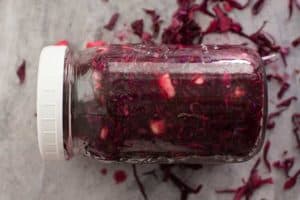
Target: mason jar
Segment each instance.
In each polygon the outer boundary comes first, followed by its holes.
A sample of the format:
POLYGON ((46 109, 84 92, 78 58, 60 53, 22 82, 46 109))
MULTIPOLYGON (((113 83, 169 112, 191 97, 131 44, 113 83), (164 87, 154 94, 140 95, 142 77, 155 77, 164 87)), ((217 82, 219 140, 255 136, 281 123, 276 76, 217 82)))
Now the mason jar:
POLYGON ((260 57, 254 50, 241 46, 196 45, 192 46, 171 45, 127 44, 125 45, 104 45, 79 51, 74 51, 66 46, 48 46, 42 50, 40 58, 38 78, 37 117, 39 146, 41 154, 44 159, 70 159, 74 156, 82 155, 106 162, 153 163, 221 163, 246 161, 252 157, 260 150, 263 143, 267 111, 267 91, 265 73, 263 63, 260 57))

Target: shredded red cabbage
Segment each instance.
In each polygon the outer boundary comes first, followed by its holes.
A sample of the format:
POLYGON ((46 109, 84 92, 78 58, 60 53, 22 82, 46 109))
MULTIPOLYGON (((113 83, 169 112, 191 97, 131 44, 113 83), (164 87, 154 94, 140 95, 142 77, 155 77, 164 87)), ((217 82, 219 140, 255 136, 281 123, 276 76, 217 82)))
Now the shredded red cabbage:
POLYGON ((291 19, 293 12, 293 6, 294 0, 289 0, 288 4, 289 12, 289 19, 291 19))
POLYGON ((290 84, 286 82, 283 82, 281 85, 280 89, 277 94, 278 99, 281 99, 288 90, 290 88, 290 84))
POLYGON ((292 121, 294 128, 293 127, 293 132, 295 136, 297 144, 297 146, 300 150, 300 132, 299 134, 300 126, 300 113, 294 113, 292 116, 292 121))
POLYGON ((300 11, 300 1, 298 0, 289 0, 288 2, 289 14, 289 18, 290 20, 293 14, 294 6, 295 5, 300 11))
POLYGON ((292 44, 294 47, 298 47, 300 44, 300 37, 296 38, 292 43, 292 44))
POLYGON ((273 118, 279 117, 283 111, 284 111, 288 108, 281 108, 280 110, 273 112, 269 114, 267 120, 267 124, 266 128, 270 130, 271 128, 272 130, 275 126, 275 121, 274 123, 273 118))
POLYGON ((186 0, 184 1, 178 1, 179 5, 178 9, 173 15, 171 24, 163 31, 162 36, 162 43, 167 44, 175 44, 192 45, 197 39, 198 41, 202 40, 202 36, 201 27, 196 22, 193 18, 193 13, 197 11, 203 11, 204 13, 207 8, 205 4, 205 0, 202 5, 193 4, 192 1, 186 0), (205 5, 204 8, 201 6, 205 5))
POLYGON ((152 23, 152 30, 153 32, 152 37, 155 38, 157 37, 160 31, 160 26, 163 21, 160 19, 160 15, 157 14, 155 10, 148 9, 144 9, 145 13, 149 15, 151 17, 152 23))
POLYGON ((104 24, 104 28, 111 31, 112 30, 113 30, 119 18, 119 13, 116 13, 112 15, 109 21, 105 26, 104 24))
POLYGON ((106 42, 99 40, 97 41, 90 41, 86 43, 86 48, 90 48, 97 47, 105 46, 106 44, 106 42))
POLYGON ((295 96, 291 96, 293 97, 290 97, 284 100, 279 103, 278 103, 276 107, 278 108, 285 107, 289 107, 292 101, 296 101, 299 99, 295 96))
POLYGON ((250 199, 250 198, 255 191, 264 185, 269 184, 273 184, 273 180, 270 176, 270 178, 262 178, 258 173, 258 172, 257 168, 260 162, 260 159, 258 159, 251 170, 247 181, 241 186, 235 189, 216 190, 217 193, 235 193, 234 200, 241 200, 244 196, 246 199, 250 199))
POLYGON ((283 188, 286 190, 290 189, 294 187, 297 181, 298 177, 299 175, 300 177, 300 168, 295 174, 286 181, 283 188))
POLYGON ((268 154, 270 147, 271 144, 270 141, 267 141, 264 147, 263 152, 263 160, 269 172, 271 172, 271 167, 270 160, 269 162, 267 155, 268 157, 268 154))
POLYGON ((26 62, 24 59, 22 62, 18 67, 16 73, 19 79, 19 83, 22 84, 24 83, 26 74, 26 62))
POLYGON ((194 10, 198 11, 208 16, 213 17, 214 17, 214 14, 209 11, 208 8, 208 4, 210 0, 203 0, 201 4, 193 6, 196 8, 194 10))
POLYGON ((247 2, 243 5, 236 0, 223 0, 227 3, 233 8, 240 10, 242 10, 248 7, 251 1, 252 0, 247 0, 247 2))
POLYGON ((217 18, 219 25, 219 31, 222 32, 226 32, 230 30, 233 23, 233 20, 226 15, 218 5, 215 5, 213 9, 217 17, 217 18))
POLYGON ((140 20, 135 20, 135 21, 131 23, 131 27, 133 30, 134 34, 135 34, 141 38, 142 38, 142 37, 144 30, 144 24, 143 19, 138 19, 140 20))
POLYGON ((292 157, 288 158, 287 158, 282 161, 279 160, 274 162, 273 165, 274 168, 281 169, 283 170, 287 178, 288 176, 289 178, 289 173, 294 164, 295 159, 292 157))
POLYGON ((257 0, 253 6, 252 9, 252 14, 255 15, 259 14, 262 9, 265 2, 265 0, 257 0))
POLYGON ((227 12, 227 13, 231 12, 234 8, 230 5, 232 4, 230 4, 226 1, 224 2, 223 2, 222 6, 223 4, 223 10, 227 12))
POLYGON ((278 74, 271 74, 267 75, 267 81, 275 80, 280 84, 280 88, 277 94, 278 99, 281 99, 288 90, 290 88, 290 84, 285 81, 283 77, 284 76, 282 76, 278 74))
POLYGON ((277 81, 281 84, 281 83, 285 82, 282 76, 278 74, 268 74, 266 77, 268 81, 271 81, 273 79, 277 81))
POLYGON ((55 45, 60 46, 68 46, 69 44, 70 43, 66 40, 62 40, 58 41, 55 45))

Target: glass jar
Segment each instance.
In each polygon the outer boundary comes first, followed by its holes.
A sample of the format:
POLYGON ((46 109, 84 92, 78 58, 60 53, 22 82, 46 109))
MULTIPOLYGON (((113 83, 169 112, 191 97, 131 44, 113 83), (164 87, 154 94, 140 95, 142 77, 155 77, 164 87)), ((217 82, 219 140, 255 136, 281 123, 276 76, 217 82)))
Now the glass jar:
POLYGON ((125 45, 106 45, 75 52, 63 46, 50 46, 43 49, 40 59, 38 87, 38 131, 40 151, 44 158, 63 158, 70 159, 75 155, 80 154, 103 161, 117 161, 135 163, 172 163, 176 162, 195 163, 211 162, 217 163, 246 161, 255 155, 261 148, 264 138, 267 109, 267 91, 265 74, 261 58, 256 52, 248 48, 240 46, 223 46, 207 45, 186 46, 131 44, 125 45))

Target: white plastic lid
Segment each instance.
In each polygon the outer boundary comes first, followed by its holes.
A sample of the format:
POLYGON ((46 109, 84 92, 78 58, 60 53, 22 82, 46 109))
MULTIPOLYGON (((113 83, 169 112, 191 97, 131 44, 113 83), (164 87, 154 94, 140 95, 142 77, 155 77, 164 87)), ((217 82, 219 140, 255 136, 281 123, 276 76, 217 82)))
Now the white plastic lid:
POLYGON ((40 152, 44 160, 60 160, 64 159, 63 134, 63 90, 64 68, 65 56, 68 49, 66 46, 46 46, 42 51, 40 56, 38 73, 37 96, 37 126, 38 140, 40 152))

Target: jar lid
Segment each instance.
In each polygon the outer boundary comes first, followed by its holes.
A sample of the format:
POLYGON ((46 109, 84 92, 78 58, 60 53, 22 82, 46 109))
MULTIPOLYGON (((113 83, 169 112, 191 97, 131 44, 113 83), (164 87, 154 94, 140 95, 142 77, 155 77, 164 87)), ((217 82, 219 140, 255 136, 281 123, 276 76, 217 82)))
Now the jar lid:
POLYGON ((41 155, 45 160, 60 160, 64 159, 63 134, 63 90, 64 70, 65 56, 68 50, 67 46, 46 46, 41 52, 40 56, 38 73, 37 96, 37 130, 39 147, 41 155))

